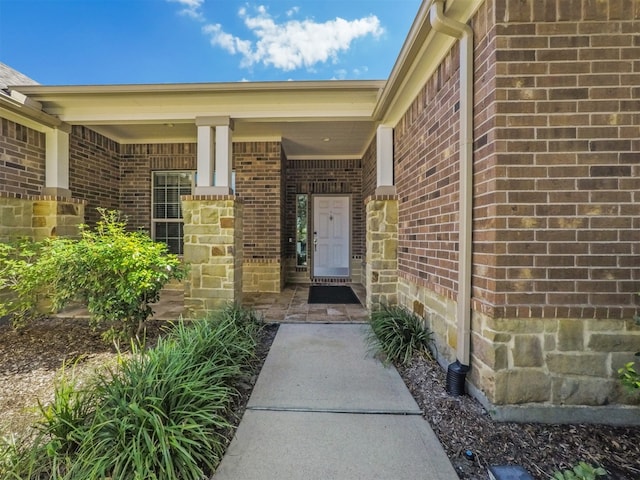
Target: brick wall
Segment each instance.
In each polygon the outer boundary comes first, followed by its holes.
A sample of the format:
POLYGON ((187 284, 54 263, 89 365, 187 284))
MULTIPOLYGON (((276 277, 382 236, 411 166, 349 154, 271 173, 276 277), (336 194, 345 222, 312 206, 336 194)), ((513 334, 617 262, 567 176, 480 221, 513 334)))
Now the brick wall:
MULTIPOLYGON (((471 22, 475 33, 474 183, 474 309, 495 317, 540 317, 629 318, 637 309, 640 286, 640 253, 637 249, 640 220, 640 130, 638 112, 640 108, 640 45, 636 34, 640 8, 622 8, 624 2, 588 2, 487 0, 471 22)), ((426 85, 395 129, 396 181, 400 202, 399 267, 401 276, 454 300, 457 290, 458 93, 457 88, 458 49, 456 45, 426 85)))
POLYGON ((497 294, 487 312, 497 316, 629 318, 636 312, 640 287, 640 252, 638 248, 640 216, 640 42, 638 35, 640 1, 599 2, 558 0, 549 2, 496 0, 495 17, 495 113, 493 131, 477 131, 476 143, 494 152, 481 160, 491 190, 476 207, 477 222, 483 222, 474 240, 486 253, 483 261, 489 268, 475 272, 486 285, 493 285, 497 294))
POLYGON ((128 217, 130 226, 135 229, 142 228, 150 232, 151 214, 152 188, 151 184, 152 170, 164 171, 171 170, 196 171, 196 153, 197 145, 193 143, 179 143, 177 144, 137 144, 121 145, 120 186, 120 208, 128 217))
MULTIPOLYGON (((637 405, 637 400, 621 389, 615 372, 640 349, 640 330, 630 317, 637 311, 640 282, 640 252, 638 248, 640 173, 640 51, 637 33, 640 2, 486 0, 472 19, 475 45, 473 283, 470 381, 476 393, 490 403, 492 413, 503 420, 566 421, 568 412, 581 421, 610 421, 612 413, 636 415, 638 410, 619 405, 637 405), (544 404, 541 410, 528 407, 544 404)), ((395 129, 396 174, 399 202, 398 302, 424 315, 435 334, 439 352, 449 361, 454 361, 458 332, 454 313, 457 299, 458 105, 458 46, 454 46, 395 129)))
POLYGON ((1 117, 0 122, 0 195, 21 198, 40 195, 44 185, 45 165, 45 134, 8 120, 1 117))
POLYGON ((281 144, 277 142, 248 142, 233 144, 234 167, 236 172, 236 186, 237 194, 244 202, 244 261, 250 261, 281 260, 281 210, 282 206, 281 191, 281 144))
MULTIPOLYGON (((362 191, 362 181, 363 173, 361 160, 289 160, 287 164, 286 205, 296 206, 296 194, 346 194, 351 195, 352 215, 351 221, 352 237, 352 256, 361 257, 364 253, 364 207, 362 191)), ((295 238, 296 212, 295 208, 286 208, 285 237, 295 238)), ((295 243, 287 243, 285 253, 288 258, 295 258, 295 243)))
POLYGON ((377 149, 376 138, 374 138, 368 147, 362 159, 362 182, 363 200, 375 194, 377 182, 377 149))
POLYGON ((119 209, 120 179, 120 156, 118 143, 85 127, 74 125, 69 140, 69 184, 74 199, 86 200, 85 213, 85 220, 87 224, 92 225, 100 218, 96 208, 119 209))
POLYGON ((398 265, 400 275, 414 283, 430 289, 446 297, 452 297, 457 292, 458 196, 458 89, 457 62, 458 50, 457 45, 425 85, 394 131, 395 178, 399 202, 398 265))

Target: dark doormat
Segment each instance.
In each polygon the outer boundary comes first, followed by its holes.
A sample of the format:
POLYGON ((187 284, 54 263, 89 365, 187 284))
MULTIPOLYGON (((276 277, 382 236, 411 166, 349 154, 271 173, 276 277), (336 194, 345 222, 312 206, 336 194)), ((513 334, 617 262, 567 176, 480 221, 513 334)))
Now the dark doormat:
POLYGON ((346 286, 312 285, 309 289, 308 304, 360 304, 360 302, 350 286, 346 286))

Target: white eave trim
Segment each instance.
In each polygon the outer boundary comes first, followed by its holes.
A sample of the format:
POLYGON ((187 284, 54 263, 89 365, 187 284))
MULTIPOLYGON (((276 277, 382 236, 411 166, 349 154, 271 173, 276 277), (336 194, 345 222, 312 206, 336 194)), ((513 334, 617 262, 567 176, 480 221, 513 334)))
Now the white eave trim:
POLYGON ((300 91, 327 91, 382 90, 386 84, 386 80, 336 80, 334 81, 308 81, 274 82, 237 82, 213 83, 145 84, 101 85, 60 85, 56 86, 36 85, 26 85, 9 87, 28 95, 36 96, 66 95, 135 94, 190 93, 249 92, 300 91))
MULTIPOLYGON (((423 0, 421 6, 390 75, 386 85, 374 110, 373 117, 375 121, 386 125, 395 126, 411 105, 427 81, 431 77, 455 42, 452 38, 437 34, 432 30, 429 18, 429 10, 435 0, 423 0)), ((451 18, 466 24, 485 0, 447 0, 446 5, 446 14, 451 18)))
POLYGON ((56 117, 48 114, 37 108, 39 106, 38 102, 34 102, 23 95, 12 92, 12 96, 0 93, 0 110, 7 119, 26 126, 40 132, 44 132, 53 128, 59 129, 70 132, 71 128, 70 126, 56 117))

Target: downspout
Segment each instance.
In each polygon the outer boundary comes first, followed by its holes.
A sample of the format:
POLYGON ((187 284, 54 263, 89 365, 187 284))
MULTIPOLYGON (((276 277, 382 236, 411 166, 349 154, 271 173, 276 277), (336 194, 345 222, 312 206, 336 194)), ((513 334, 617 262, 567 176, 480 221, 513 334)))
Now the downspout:
POLYGON ((430 9, 430 21, 434 30, 460 40, 459 76, 460 80, 459 143, 460 157, 459 174, 460 178, 459 215, 459 252, 458 275, 457 328, 457 361, 449 366, 447 381, 447 389, 450 393, 459 394, 464 393, 464 376, 469 371, 470 357, 471 313, 472 236, 473 176, 473 32, 470 26, 444 16, 444 0, 435 0, 430 9), (457 373, 462 374, 461 381, 458 376, 458 387, 449 385, 451 371, 455 383, 457 373))

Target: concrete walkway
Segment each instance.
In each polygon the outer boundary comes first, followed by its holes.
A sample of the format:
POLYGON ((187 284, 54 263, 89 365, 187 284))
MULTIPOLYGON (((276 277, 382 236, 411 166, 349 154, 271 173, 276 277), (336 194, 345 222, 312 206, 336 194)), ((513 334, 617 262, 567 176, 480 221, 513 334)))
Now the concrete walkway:
POLYGON ((370 327, 365 324, 282 324, 258 379, 243 418, 213 480, 373 480, 377 479, 392 480, 458 480, 457 475, 438 441, 394 367, 386 368, 368 353, 365 339, 370 327))

